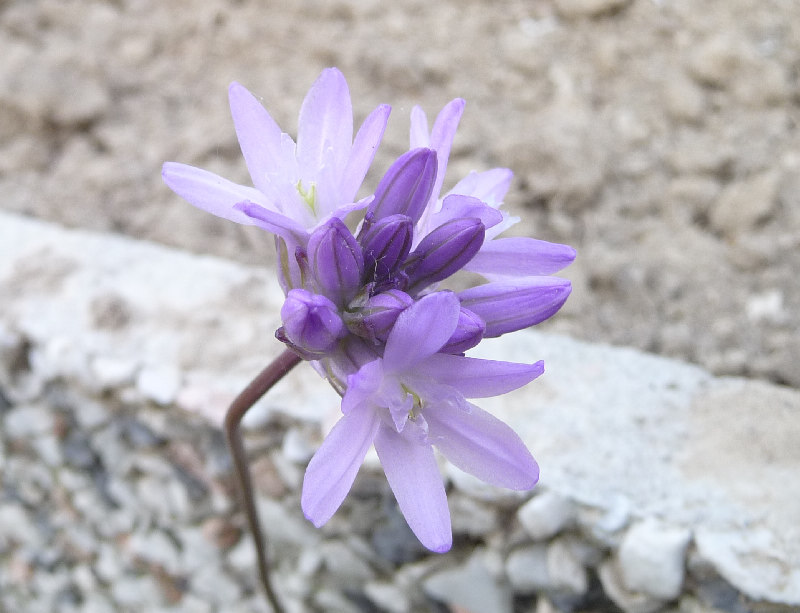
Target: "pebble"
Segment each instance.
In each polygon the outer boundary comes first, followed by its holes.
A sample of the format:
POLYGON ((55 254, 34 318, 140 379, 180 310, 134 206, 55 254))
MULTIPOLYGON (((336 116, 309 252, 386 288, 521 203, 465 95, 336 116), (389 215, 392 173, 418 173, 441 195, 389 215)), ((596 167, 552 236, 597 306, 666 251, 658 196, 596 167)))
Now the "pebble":
POLYGON ((548 568, 547 549, 546 545, 538 543, 531 545, 523 546, 512 551, 507 558, 505 568, 509 581, 516 592, 527 594, 548 590, 551 586, 548 568))
POLYGON ((465 563, 457 567, 451 567, 435 573, 423 580, 422 586, 427 594, 454 607, 461 607, 470 611, 491 611, 495 613, 513 613, 512 593, 508 586, 487 569, 486 550, 477 548, 465 563))
POLYGON ((135 362, 128 360, 120 359, 108 356, 97 356, 90 362, 90 368, 96 382, 97 387, 101 390, 107 390, 129 384, 133 381, 137 366, 135 362))
POLYGON ((44 405, 36 404, 16 406, 4 415, 3 424, 3 431, 5 436, 11 439, 20 439, 31 438, 53 432, 55 424, 55 416, 53 411, 44 405))
POLYGON ((572 502, 554 492, 545 491, 534 496, 518 510, 517 517, 528 535, 535 540, 546 540, 560 532, 574 520, 575 514, 572 502))
POLYGON ((586 570, 572 549, 566 542, 559 539, 548 545, 546 554, 547 564, 547 572, 552 590, 578 596, 586 593, 589 585, 589 578, 586 570))
POLYGON ((625 613, 654 613, 663 607, 663 601, 641 593, 634 593, 629 591, 624 584, 619 568, 615 560, 611 559, 601 564, 598 570, 598 575, 604 591, 613 602, 625 613))
POLYGON ((182 377, 180 372, 176 368, 165 366, 159 367, 145 367, 138 374, 136 378, 136 389, 145 397, 160 405, 165 406, 173 404, 178 394, 181 384, 182 377))

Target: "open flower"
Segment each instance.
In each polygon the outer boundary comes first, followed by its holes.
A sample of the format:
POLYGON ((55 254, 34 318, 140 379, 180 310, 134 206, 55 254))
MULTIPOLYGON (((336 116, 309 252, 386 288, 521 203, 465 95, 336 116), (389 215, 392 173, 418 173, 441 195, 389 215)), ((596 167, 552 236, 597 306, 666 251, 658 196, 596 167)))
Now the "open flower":
POLYGON ((308 233, 331 217, 342 217, 367 202, 355 203, 356 194, 371 164, 387 123, 390 106, 380 105, 367 117, 354 139, 352 107, 347 84, 339 69, 329 68, 324 70, 306 95, 300 111, 297 142, 281 130, 269 114, 252 94, 237 82, 229 87, 229 100, 237 135, 254 187, 238 185, 208 171, 175 162, 165 162, 162 171, 163 179, 170 188, 195 206, 223 218, 242 224, 259 226, 281 237, 292 245, 303 245, 308 233))
POLYGON ((461 309, 456 295, 445 291, 426 295, 400 314, 386 341, 384 355, 365 364, 349 378, 342 403, 343 417, 338 421, 308 465, 303 485, 302 506, 306 517, 318 527, 328 521, 344 499, 369 448, 373 443, 401 510, 413 532, 427 548, 437 552, 447 551, 452 545, 450 518, 444 488, 432 447, 436 447, 456 466, 491 484, 518 490, 531 489, 538 481, 538 466, 520 438, 505 424, 466 400, 503 394, 528 383, 544 371, 542 361, 531 365, 477 359, 438 353, 457 328, 461 309))

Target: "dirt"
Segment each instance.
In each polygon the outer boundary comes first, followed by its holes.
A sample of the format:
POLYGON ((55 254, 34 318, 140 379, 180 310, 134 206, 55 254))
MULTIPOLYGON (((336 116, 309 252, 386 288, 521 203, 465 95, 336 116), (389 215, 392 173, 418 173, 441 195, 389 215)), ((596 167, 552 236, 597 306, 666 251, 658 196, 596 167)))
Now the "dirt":
POLYGON ((408 115, 413 104, 422 104, 431 119, 443 104, 457 95, 468 100, 444 187, 472 169, 506 166, 516 172, 507 207, 524 218, 514 231, 576 246, 580 257, 567 272, 575 291, 563 311, 544 327, 580 338, 631 346, 696 362, 716 373, 743 375, 800 387, 800 7, 796 0, 575 0, 507 1, 447 0, 258 2, 254 0, 158 2, 154 0, 0 0, 0 207, 72 226, 117 232, 250 263, 270 263, 272 244, 265 235, 196 211, 161 184, 160 165, 167 159, 195 164, 241 182, 248 181, 227 108, 227 85, 237 79, 258 95, 282 127, 293 133, 302 96, 324 66, 337 65, 348 78, 358 121, 379 103, 390 102, 395 110, 367 187, 407 145, 408 115))

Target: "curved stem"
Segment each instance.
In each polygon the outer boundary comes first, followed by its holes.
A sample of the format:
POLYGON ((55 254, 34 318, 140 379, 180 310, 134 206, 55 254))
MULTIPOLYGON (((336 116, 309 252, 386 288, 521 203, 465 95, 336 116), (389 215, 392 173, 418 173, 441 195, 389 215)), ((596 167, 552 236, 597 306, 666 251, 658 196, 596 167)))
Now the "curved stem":
POLYGON ((267 597, 268 601, 275 613, 285 613, 280 603, 270 581, 269 566, 263 534, 258 517, 253 490, 252 479, 248 464, 240 427, 242 419, 248 410, 287 373, 300 362, 301 358, 287 348, 255 378, 239 395, 230 406, 225 416, 224 427, 227 442, 233 459, 238 493, 249 528, 255 541, 259 576, 267 597))

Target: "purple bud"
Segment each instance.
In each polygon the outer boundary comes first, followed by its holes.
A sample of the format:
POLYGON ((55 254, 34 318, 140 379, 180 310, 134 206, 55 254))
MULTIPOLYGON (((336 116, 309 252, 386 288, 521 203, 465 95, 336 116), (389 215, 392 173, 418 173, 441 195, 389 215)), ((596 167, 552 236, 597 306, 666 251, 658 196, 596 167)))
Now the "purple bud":
POLYGON ((409 216, 414 224, 419 220, 431 195, 437 172, 437 156, 435 150, 420 148, 407 152, 395 161, 381 180, 376 190, 374 199, 369 208, 376 220, 396 214, 409 216))
POLYGON ((431 284, 444 279, 455 273, 471 260, 482 246, 485 235, 485 227, 478 218, 460 218, 446 222, 425 236, 415 250, 409 257, 404 270, 408 274, 412 291, 418 291, 431 284))
POLYGON ((357 335, 370 340, 375 343, 385 342, 398 316, 415 301, 407 294, 397 289, 394 289, 372 296, 358 309, 345 312, 344 319, 350 331, 357 335))
POLYGON ((363 248, 365 272, 366 281, 376 281, 389 277, 405 259, 410 250, 413 237, 413 223, 410 218, 404 215, 396 214, 381 219, 374 223, 358 238, 363 248))
POLYGON ((555 313, 565 302, 571 291, 570 281, 556 277, 542 276, 523 279, 518 281, 490 283, 468 289, 458 293, 462 305, 482 318, 486 324, 485 337, 495 337, 540 323, 555 313))
POLYGON ((462 353, 475 346, 482 340, 486 328, 486 324, 478 315, 461 306, 458 322, 456 329, 447 342, 439 351, 443 353, 457 354, 462 353))
POLYGON ((316 229, 309 239, 307 254, 317 291, 331 299, 337 306, 342 307, 354 297, 360 288, 364 267, 362 250, 355 238, 342 221, 334 217, 316 229))
POLYGON ((312 293, 304 289, 292 289, 288 293, 281 309, 281 318, 283 323, 282 334, 279 329, 278 338, 284 336, 289 343, 305 353, 319 356, 330 350, 338 340, 346 335, 347 331, 334 303, 324 296, 312 293))

